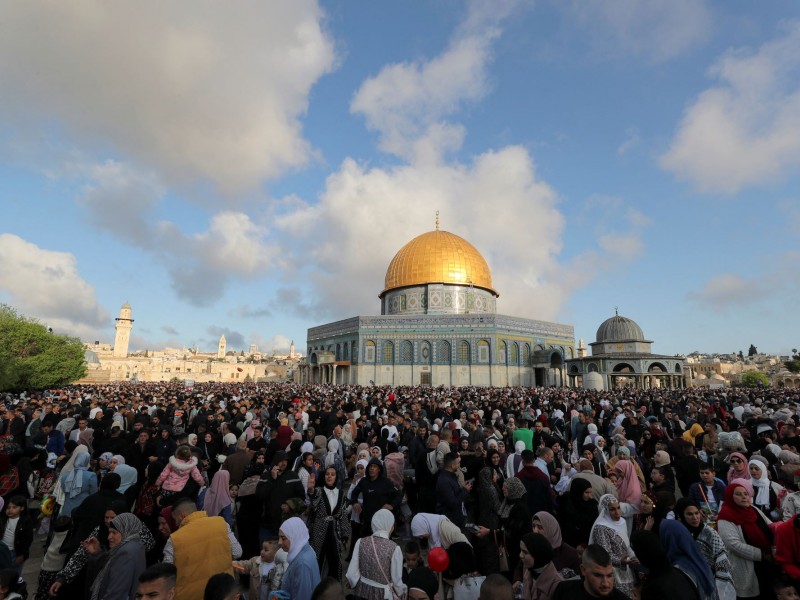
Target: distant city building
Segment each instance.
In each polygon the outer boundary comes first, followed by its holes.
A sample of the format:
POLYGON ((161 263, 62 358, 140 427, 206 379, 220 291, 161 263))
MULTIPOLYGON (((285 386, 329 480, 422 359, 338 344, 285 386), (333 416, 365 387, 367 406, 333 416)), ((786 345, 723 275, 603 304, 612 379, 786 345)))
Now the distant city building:
POLYGON ((249 356, 227 355, 227 345, 224 335, 220 337, 217 352, 203 353, 191 348, 169 348, 129 352, 130 334, 133 322, 131 307, 127 302, 121 309, 115 325, 116 332, 114 346, 99 341, 84 343, 87 375, 76 383, 102 384, 115 381, 146 382, 170 381, 174 379, 198 382, 220 381, 225 382, 251 382, 284 381, 292 379, 300 356, 287 356, 282 360, 264 360, 260 352, 249 356))
POLYGON ((683 357, 651 354, 652 340, 646 340, 640 326, 631 319, 617 314, 602 323, 597 331, 595 342, 589 344, 591 351, 590 357, 585 355, 566 360, 570 386, 602 390, 609 390, 627 387, 641 389, 686 387, 683 357))
POLYGON ((413 239, 399 250, 388 266, 383 291, 378 295, 381 302, 381 316, 358 316, 308 329, 306 362, 300 364, 297 380, 303 383, 319 382, 345 384, 464 386, 545 386, 566 384, 564 361, 575 356, 573 326, 496 314, 498 294, 494 289, 489 265, 475 247, 455 234, 440 230, 437 215, 436 228, 413 239))

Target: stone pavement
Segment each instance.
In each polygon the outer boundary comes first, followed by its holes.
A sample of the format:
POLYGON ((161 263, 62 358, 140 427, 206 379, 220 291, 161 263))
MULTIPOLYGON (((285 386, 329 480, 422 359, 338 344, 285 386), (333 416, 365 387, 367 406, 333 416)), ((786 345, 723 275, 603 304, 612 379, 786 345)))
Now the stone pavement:
POLYGON ((28 597, 32 599, 36 595, 38 578, 45 550, 44 546, 46 535, 34 534, 34 540, 30 550, 30 555, 23 567, 22 576, 27 585, 28 593, 28 597))

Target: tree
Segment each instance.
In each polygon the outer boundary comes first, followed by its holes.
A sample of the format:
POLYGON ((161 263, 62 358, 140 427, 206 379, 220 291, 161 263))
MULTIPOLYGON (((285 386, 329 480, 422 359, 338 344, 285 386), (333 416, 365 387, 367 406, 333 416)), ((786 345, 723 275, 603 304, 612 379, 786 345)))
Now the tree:
POLYGON ((44 325, 33 319, 19 315, 13 308, 0 303, 0 391, 18 391, 27 389, 59 387, 81 378, 86 374, 86 368, 83 345, 79 339, 55 334, 44 325))
POLYGON ((742 374, 741 381, 742 385, 748 387, 769 386, 769 379, 766 374, 758 371, 748 371, 742 374))
POLYGON ((748 357, 751 357, 758 354, 757 348, 752 344, 751 344, 748 351, 748 357))
POLYGON ((798 350, 793 347, 791 360, 789 360, 784 363, 787 369, 791 372, 796 373, 800 373, 800 355, 798 355, 798 350))

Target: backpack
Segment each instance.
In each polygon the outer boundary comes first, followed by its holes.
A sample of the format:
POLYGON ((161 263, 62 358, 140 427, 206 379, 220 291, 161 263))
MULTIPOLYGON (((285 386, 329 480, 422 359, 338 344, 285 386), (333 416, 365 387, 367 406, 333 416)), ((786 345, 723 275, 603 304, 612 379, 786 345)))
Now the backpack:
POLYGON ((437 457, 437 450, 435 449, 426 454, 426 465, 429 472, 433 475, 437 474, 438 470, 437 457))

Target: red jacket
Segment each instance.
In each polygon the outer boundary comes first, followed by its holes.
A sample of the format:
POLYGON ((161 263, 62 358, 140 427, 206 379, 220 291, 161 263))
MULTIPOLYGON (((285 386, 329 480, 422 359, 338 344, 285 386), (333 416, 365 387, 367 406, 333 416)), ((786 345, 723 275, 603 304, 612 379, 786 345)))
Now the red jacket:
POLYGON ((793 580, 800 580, 800 514, 785 522, 779 523, 775 529, 775 535, 776 551, 775 555, 776 561, 793 580))

